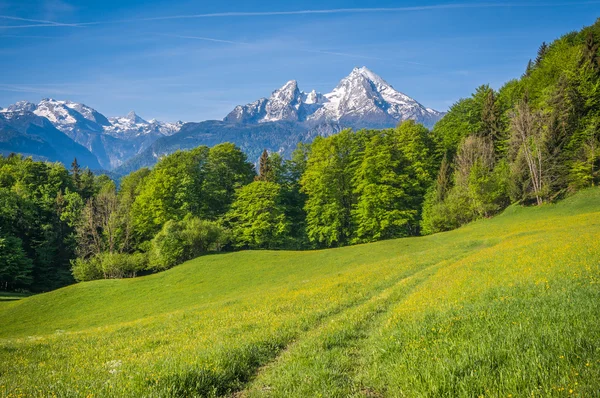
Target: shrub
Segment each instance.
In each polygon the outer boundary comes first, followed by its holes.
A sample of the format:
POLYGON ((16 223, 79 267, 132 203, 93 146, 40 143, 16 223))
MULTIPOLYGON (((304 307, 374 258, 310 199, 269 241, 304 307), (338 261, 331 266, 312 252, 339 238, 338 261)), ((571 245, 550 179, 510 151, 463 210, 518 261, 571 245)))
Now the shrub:
POLYGON ((135 277, 137 273, 147 268, 147 255, 144 253, 136 253, 132 254, 122 253, 104 253, 87 259, 78 258, 72 262, 72 271, 74 278, 78 281, 86 281, 100 279, 109 279, 135 277))
POLYGON ((228 231, 215 222, 203 220, 195 217, 187 217, 181 221, 168 221, 154 238, 151 242, 149 268, 153 270, 164 270, 196 257, 210 251, 218 251, 229 242, 229 236, 228 231))

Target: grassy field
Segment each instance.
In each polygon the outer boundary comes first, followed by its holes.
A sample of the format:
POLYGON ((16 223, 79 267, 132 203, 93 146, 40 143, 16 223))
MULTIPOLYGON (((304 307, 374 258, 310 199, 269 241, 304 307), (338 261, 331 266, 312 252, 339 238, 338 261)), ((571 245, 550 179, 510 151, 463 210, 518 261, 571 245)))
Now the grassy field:
POLYGON ((29 296, 29 294, 21 293, 8 292, 0 291, 0 305, 4 302, 18 300, 29 296))
POLYGON ((42 295, 0 303, 0 396, 117 397, 210 396, 267 397, 441 397, 600 396, 600 189, 590 189, 555 205, 532 208, 512 207, 495 219, 480 221, 451 232, 420 238, 399 239, 338 249, 308 252, 252 251, 202 257, 162 273, 130 280, 107 280, 78 284, 42 295))

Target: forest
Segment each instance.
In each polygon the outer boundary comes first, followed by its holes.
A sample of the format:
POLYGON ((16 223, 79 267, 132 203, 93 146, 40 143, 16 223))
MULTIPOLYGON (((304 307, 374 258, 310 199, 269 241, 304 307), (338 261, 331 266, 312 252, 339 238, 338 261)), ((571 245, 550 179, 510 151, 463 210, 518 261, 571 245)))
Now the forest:
POLYGON ((598 184, 600 176, 600 19, 592 26, 541 45, 535 58, 529 61, 522 75, 496 90, 484 84, 469 97, 458 101, 432 130, 408 120, 391 129, 344 131, 328 137, 319 137, 309 144, 300 143, 290 159, 283 159, 279 154, 263 152, 256 169, 240 148, 228 143, 176 152, 161 159, 153 169, 142 168, 117 181, 81 168, 75 159, 69 168, 57 163, 40 162, 16 154, 0 158, 0 290, 42 292, 78 281, 130 277, 161 271, 198 256, 212 252, 248 249, 312 249, 336 247, 399 237, 431 234, 456 228, 474 220, 495 215, 512 204, 539 205, 560 199, 581 189, 598 184))

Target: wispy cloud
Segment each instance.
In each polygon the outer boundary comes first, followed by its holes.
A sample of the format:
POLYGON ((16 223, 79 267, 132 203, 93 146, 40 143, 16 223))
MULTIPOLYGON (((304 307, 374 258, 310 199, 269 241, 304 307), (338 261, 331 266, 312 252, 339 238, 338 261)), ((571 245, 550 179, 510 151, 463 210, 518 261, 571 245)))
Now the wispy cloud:
POLYGON ((28 27, 45 26, 60 26, 73 27, 78 26, 77 24, 65 23, 53 21, 24 18, 5 15, 0 15, 0 19, 12 20, 16 21, 27 22, 31 22, 38 23, 35 25, 19 25, 21 26, 16 25, 2 26, 2 28, 28 27))
MULTIPOLYGON (((208 13, 198 14, 163 16, 129 19, 116 21, 111 21, 112 23, 180 19, 209 18, 236 17, 286 16, 293 15, 322 14, 378 13, 395 12, 408 12, 449 9, 484 8, 530 7, 558 7, 580 5, 587 5, 600 4, 600 1, 573 1, 571 2, 553 3, 549 2, 543 3, 512 2, 496 3, 462 3, 438 4, 422 6, 392 7, 339 8, 331 9, 317 9, 286 11, 235 12, 208 13)), ((109 23, 98 21, 96 22, 81 23, 83 25, 109 23)))
POLYGON ((4 84, 0 84, 0 91, 18 92, 25 93, 31 93, 47 95, 49 94, 56 95, 71 95, 75 93, 73 91, 50 87, 43 85, 44 86, 36 85, 26 85, 4 84))
POLYGON ((0 25, 0 29, 14 29, 35 28, 51 27, 58 28, 63 27, 74 28, 78 28, 82 26, 83 25, 71 23, 39 23, 41 24, 37 24, 33 25, 32 24, 24 25, 0 25))
POLYGON ((56 37, 54 36, 49 36, 29 35, 18 35, 4 34, 0 34, 0 38, 22 38, 41 39, 56 39, 56 37))
POLYGON ((239 41, 235 41, 220 39, 201 36, 189 36, 185 35, 165 34, 158 34, 156 35, 167 37, 184 39, 188 39, 205 41, 223 43, 238 45, 252 45, 252 43, 239 41))
MULTIPOLYGON (((379 60, 383 61, 384 60, 389 61, 389 58, 384 58, 364 55, 344 52, 313 49, 299 48, 295 47, 293 51, 299 52, 330 55, 344 57, 362 59, 379 60)), ((160 36, 184 39, 197 40, 212 42, 222 43, 245 46, 256 46, 256 43, 252 43, 248 42, 227 40, 202 36, 174 35, 176 34, 156 34, 160 36)), ((425 66, 425 64, 408 61, 399 61, 400 63, 425 66)))
POLYGON ((591 1, 549 2, 542 3, 536 2, 509 2, 461 3, 438 4, 418 6, 394 7, 337 8, 331 9, 316 9, 285 11, 230 12, 172 15, 115 20, 80 22, 82 23, 65 23, 50 21, 40 21, 4 16, 4 18, 41 23, 34 25, 16 25, 0 26, 0 28, 20 28, 43 27, 75 27, 110 24, 116 24, 168 20, 207 18, 250 17, 307 15, 316 14, 351 14, 412 12, 436 10, 457 9, 509 8, 511 7, 530 8, 567 7, 579 5, 591 5, 600 4, 599 0, 591 1))

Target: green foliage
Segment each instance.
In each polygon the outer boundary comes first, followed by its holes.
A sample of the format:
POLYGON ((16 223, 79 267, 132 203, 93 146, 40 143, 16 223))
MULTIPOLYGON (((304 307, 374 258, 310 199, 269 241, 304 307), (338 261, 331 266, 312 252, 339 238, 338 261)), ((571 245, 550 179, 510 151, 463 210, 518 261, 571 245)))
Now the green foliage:
MULTIPOLYGON (((483 117, 484 109, 484 104, 489 101, 490 92, 493 93, 489 86, 485 85, 477 88, 476 92, 470 98, 462 99, 453 105, 448 112, 434 127, 432 134, 441 155, 446 154, 452 158, 456 152, 459 145, 468 135, 481 134, 487 129, 496 128, 493 126, 485 126, 483 117)), ((490 117, 495 111, 489 111, 490 117)))
POLYGON ((211 251, 218 251, 229 242, 229 235, 227 231, 218 224, 211 221, 201 220, 195 217, 187 217, 181 221, 171 220, 165 223, 160 232, 152 239, 149 254, 149 262, 148 267, 152 270, 164 270, 211 251))
POLYGON ((454 187, 441 189, 440 183, 430 190, 424 203, 423 231, 429 233, 451 229, 477 218, 490 216, 508 205, 512 201, 541 204, 598 183, 598 169, 600 165, 597 147, 600 136, 600 76, 598 72, 600 20, 592 26, 566 35, 548 45, 544 43, 540 46, 535 63, 530 63, 521 79, 509 81, 496 93, 487 86, 480 87, 472 97, 458 102, 433 129, 433 136, 438 146, 438 153, 447 155, 454 171, 454 187), (495 161, 487 165, 480 162, 468 162, 461 167, 455 156, 465 142, 475 136, 486 137, 492 140, 495 161), (439 198, 441 190, 446 192, 446 199, 439 198))
POLYGON ((29 287, 32 281, 32 272, 33 266, 32 261, 28 258, 23 250, 21 240, 12 236, 0 237, 0 289, 5 291, 10 290, 29 287))
POLYGON ((142 253, 126 254, 128 253, 116 253, 104 252, 88 259, 78 258, 72 261, 72 272, 75 279, 80 282, 101 279, 129 278, 134 277, 140 272, 146 269, 148 261, 146 254, 142 253))
POLYGON ((370 135, 360 165, 357 169, 354 177, 355 189, 358 198, 356 206, 352 212, 354 225, 356 226, 353 242, 366 242, 416 234, 423 196, 433 177, 433 161, 429 139, 429 130, 409 120, 393 130, 386 130, 370 135))
POLYGON ((302 192, 306 194, 305 202, 307 233, 309 240, 319 246, 329 247, 417 234, 423 198, 427 189, 432 182, 436 163, 433 144, 428 129, 411 121, 407 121, 392 129, 378 131, 365 130, 354 133, 348 130, 327 138, 318 138, 312 144, 307 158, 306 167, 301 179, 302 192))
POLYGON ((72 282, 69 260, 74 257, 75 246, 73 224, 77 217, 82 201, 71 176, 62 165, 35 161, 19 156, 0 157, 0 236, 19 239, 22 251, 32 266, 31 278, 21 284, 18 288, 36 291, 50 290, 72 282))
POLYGON ((280 185, 272 182, 258 180, 251 183, 240 189, 235 200, 226 216, 226 222, 231 228, 234 245, 240 248, 276 248, 284 245, 291 226, 285 215, 285 208, 282 202, 280 185))
POLYGON ((71 271, 75 280, 79 282, 95 280, 104 278, 103 277, 101 260, 99 256, 95 256, 90 258, 86 259, 79 257, 72 260, 72 267, 71 271))
POLYGON ((363 132, 354 133, 349 130, 345 130, 328 138, 317 137, 312 143, 304 174, 301 179, 302 190, 307 196, 305 207, 308 239, 315 244, 328 247, 348 244, 353 232, 351 212, 356 202, 356 198, 352 181, 356 166, 357 153, 362 150, 361 140, 364 136, 363 132))
POLYGON ((236 190, 253 181, 255 174, 254 166, 247 161, 247 157, 242 150, 231 143, 224 143, 214 146, 210 150, 205 172, 205 180, 202 186, 201 210, 198 215, 203 218, 216 219, 224 215, 228 210, 235 198, 236 190))
POLYGON ((140 242, 151 239, 168 220, 181 220, 188 214, 198 215, 201 209, 202 201, 202 187, 206 174, 205 166, 208 161, 209 151, 208 147, 199 147, 189 151, 179 151, 167 156, 160 161, 147 177, 143 179, 142 187, 131 208, 131 215, 137 240, 140 242))
POLYGON ((488 217, 495 214, 509 205, 509 182, 510 172, 508 164, 505 160, 495 161, 493 142, 490 137, 481 137, 473 135, 466 138, 459 148, 454 164, 454 179, 452 187, 448 182, 448 168, 443 164, 435 185, 430 188, 425 198, 423 208, 422 233, 427 234, 450 230, 482 217, 488 217))

